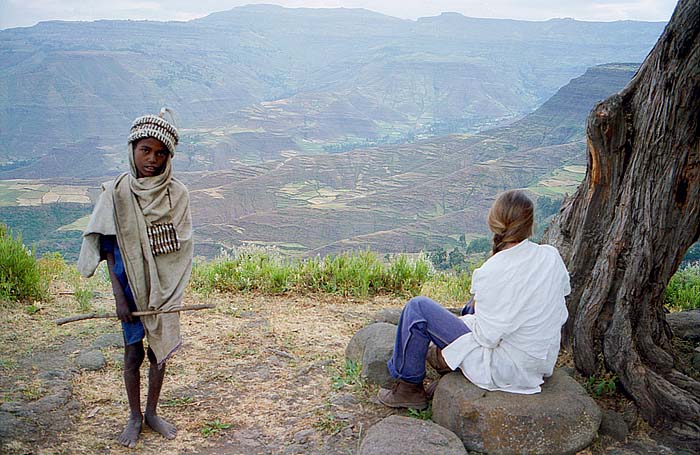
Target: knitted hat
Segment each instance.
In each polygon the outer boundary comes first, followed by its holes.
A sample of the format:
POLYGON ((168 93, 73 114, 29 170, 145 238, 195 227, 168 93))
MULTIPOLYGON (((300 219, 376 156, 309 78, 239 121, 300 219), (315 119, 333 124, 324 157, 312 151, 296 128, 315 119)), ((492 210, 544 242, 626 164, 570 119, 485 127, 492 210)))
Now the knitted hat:
POLYGON ((173 157, 179 138, 177 130, 173 124, 164 119, 164 115, 166 111, 172 116, 170 109, 162 108, 158 116, 152 115, 146 115, 136 118, 132 124, 128 140, 129 144, 143 138, 152 137, 162 142, 167 148, 173 157))

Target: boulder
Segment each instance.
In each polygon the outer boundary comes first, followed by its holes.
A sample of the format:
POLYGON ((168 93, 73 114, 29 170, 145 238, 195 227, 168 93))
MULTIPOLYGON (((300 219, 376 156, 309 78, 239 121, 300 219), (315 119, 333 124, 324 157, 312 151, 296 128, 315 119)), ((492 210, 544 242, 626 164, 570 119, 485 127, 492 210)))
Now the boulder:
POLYGON ((601 411, 593 400, 577 382, 562 371, 557 370, 543 384, 541 393, 528 395, 486 391, 472 384, 459 372, 451 373, 443 377, 437 387, 433 401, 433 421, 451 430, 460 437, 467 449, 494 455, 516 454, 523 455, 573 454, 585 448, 594 440, 601 422, 601 411))
POLYGON ((374 323, 358 331, 353 337, 346 348, 346 359, 361 363, 361 374, 368 382, 379 385, 385 385, 393 380, 392 379, 386 365, 392 354, 394 343, 396 330, 396 326, 386 323, 374 323))
POLYGON ((700 309, 693 309, 695 310, 679 311, 681 312, 670 313, 666 315, 666 320, 670 326, 675 336, 690 341, 700 341, 700 309))
POLYGON ((432 422, 397 415, 393 415, 384 419, 369 429, 360 446, 359 455, 466 455, 467 453, 461 440, 452 432, 432 422))

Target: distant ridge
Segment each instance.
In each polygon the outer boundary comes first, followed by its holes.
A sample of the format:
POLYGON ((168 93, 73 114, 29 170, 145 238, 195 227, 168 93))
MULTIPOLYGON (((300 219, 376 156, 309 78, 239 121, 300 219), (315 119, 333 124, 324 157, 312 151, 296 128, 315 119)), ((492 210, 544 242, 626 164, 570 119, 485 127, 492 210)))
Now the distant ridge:
POLYGON ((485 215, 496 193, 511 188, 528 188, 542 194, 555 194, 560 189, 548 187, 546 181, 565 167, 586 164, 584 135, 585 119, 595 103, 622 89, 635 73, 638 64, 607 64, 592 68, 562 88, 540 108, 512 125, 473 136, 446 136, 412 144, 361 150, 337 155, 290 158, 278 163, 269 163, 268 169, 242 180, 232 179, 226 184, 225 174, 218 174, 209 185, 206 176, 192 177, 194 217, 200 220, 198 229, 200 253, 208 255, 216 254, 220 248, 245 244, 280 245, 282 249, 310 255, 338 253, 345 250, 369 248, 379 252, 417 251, 456 245, 459 237, 466 234, 467 238, 485 235, 485 215))
POLYGON ((453 13, 411 22, 360 9, 289 9, 255 4, 185 22, 119 21, 71 22, 43 22, 34 27, 0 30, 0 178, 7 178, 7 172, 32 174, 52 153, 92 153, 101 165, 84 165, 78 160, 69 168, 59 166, 51 176, 114 174, 122 167, 123 138, 132 118, 146 111, 156 112, 165 103, 175 110, 184 129, 180 151, 185 171, 228 169, 232 162, 251 163, 297 154, 332 153, 363 147, 407 142, 452 133, 471 133, 512 121, 535 109, 569 80, 594 65, 615 60, 641 61, 664 28, 662 22, 586 23, 571 21, 534 22, 468 18, 453 13), (76 151, 76 144, 93 143, 93 149, 76 151))

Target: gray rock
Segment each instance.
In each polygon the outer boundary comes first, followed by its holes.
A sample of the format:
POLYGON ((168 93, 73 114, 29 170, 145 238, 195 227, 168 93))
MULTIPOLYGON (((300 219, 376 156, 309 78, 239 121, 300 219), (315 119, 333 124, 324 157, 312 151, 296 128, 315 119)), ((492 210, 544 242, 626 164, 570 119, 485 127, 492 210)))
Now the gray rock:
POLYGON ((670 326, 675 336, 691 341, 700 341, 700 309, 693 309, 695 310, 690 310, 666 314, 666 320, 670 326))
POLYGON ((332 396, 330 400, 331 405, 339 407, 350 407, 356 405, 359 401, 354 395, 349 393, 345 393, 340 395, 332 396))
POLYGON ((680 453, 653 440, 645 440, 641 441, 635 441, 622 445, 617 445, 609 448, 602 454, 607 455, 680 455, 680 453))
POLYGON ((603 410, 601 424, 599 430, 599 434, 609 436, 619 441, 624 441, 626 438, 629 432, 628 426, 623 416, 616 412, 609 410, 603 410))
POLYGON ((97 350, 93 350, 91 351, 84 351, 79 354, 76 360, 78 367, 82 369, 92 371, 96 371, 104 367, 106 363, 105 358, 101 351, 97 350))
POLYGON ((385 322, 377 322, 369 325, 359 330, 352 338, 348 344, 345 351, 345 355, 347 359, 357 362, 361 361, 368 340, 375 337, 379 334, 391 331, 395 334, 396 326, 385 322))
POLYGON ((466 455, 467 453, 462 442, 454 433, 432 422, 397 415, 393 415, 381 421, 369 429, 360 446, 359 455, 466 455))
POLYGON ((467 449, 494 455, 504 454, 537 455, 572 454, 588 446, 595 439, 601 420, 601 410, 576 381, 561 371, 556 370, 553 376, 547 379, 540 394, 526 395, 485 391, 472 384, 459 372, 450 373, 442 378, 436 390, 433 402, 433 421, 455 432, 461 439, 467 449))
POLYGON ((124 347, 123 333, 111 333, 110 334, 106 334, 99 336, 92 344, 93 349, 102 349, 112 347, 124 347))
POLYGON ((307 430, 302 430, 294 434, 293 439, 296 444, 300 444, 302 445, 307 443, 310 437, 314 435, 316 433, 315 430, 311 429, 305 429, 307 430))
POLYGON ((692 357, 691 358, 691 364, 694 369, 699 370, 700 370, 700 353, 694 353, 692 357))
POLYGON ((402 308, 387 308, 383 309, 376 313, 373 319, 377 322, 383 322, 395 325, 399 325, 398 324, 399 319, 402 312, 402 308))
POLYGON ((350 341, 346 349, 346 358, 361 363, 361 374, 368 382, 380 385, 384 385, 391 381, 391 377, 388 371, 386 364, 392 355, 396 329, 394 325, 380 322, 372 324, 362 329, 356 333, 350 341))

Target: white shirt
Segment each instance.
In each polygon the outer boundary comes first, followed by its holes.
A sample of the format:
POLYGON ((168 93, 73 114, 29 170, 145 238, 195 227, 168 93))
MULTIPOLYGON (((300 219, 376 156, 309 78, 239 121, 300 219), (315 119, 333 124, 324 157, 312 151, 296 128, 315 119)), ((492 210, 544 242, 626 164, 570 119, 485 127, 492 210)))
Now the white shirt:
POLYGON ((544 377, 552 374, 559 350, 561 329, 568 316, 564 297, 571 292, 568 272, 556 248, 548 245, 539 245, 525 240, 515 246, 495 254, 473 273, 471 290, 476 302, 476 313, 461 318, 471 331, 455 340, 442 351, 444 359, 452 369, 459 368, 470 381, 481 388, 525 394, 538 393, 544 377))

